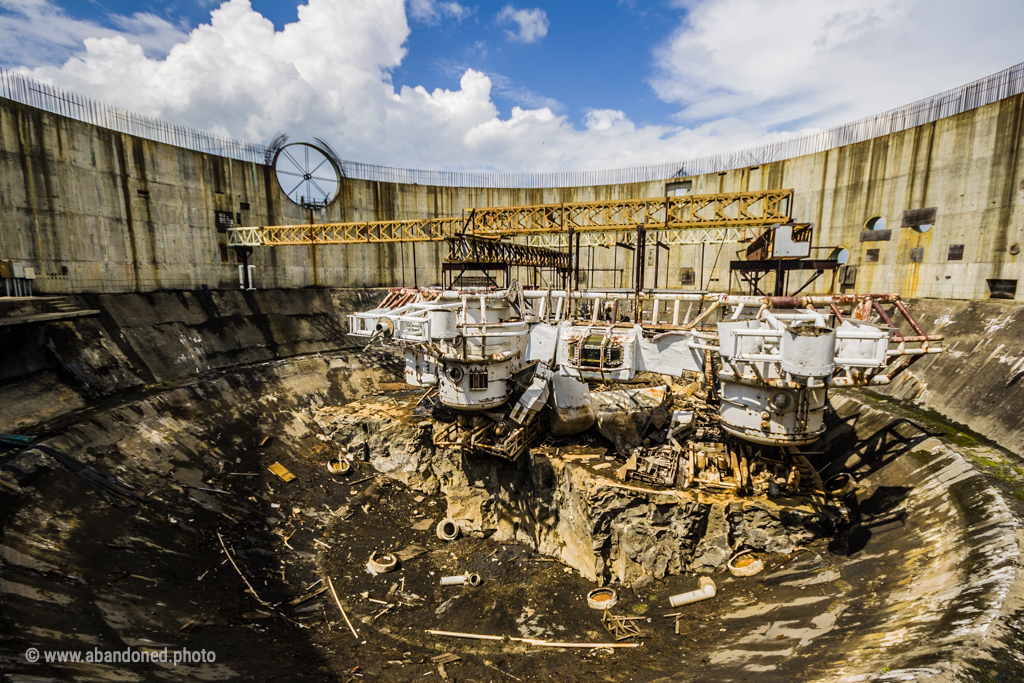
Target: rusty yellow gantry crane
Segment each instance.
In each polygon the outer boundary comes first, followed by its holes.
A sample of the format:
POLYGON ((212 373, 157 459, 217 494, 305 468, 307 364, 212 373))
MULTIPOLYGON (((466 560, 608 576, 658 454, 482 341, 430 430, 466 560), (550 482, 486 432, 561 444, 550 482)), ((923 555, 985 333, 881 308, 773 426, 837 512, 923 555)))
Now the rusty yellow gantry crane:
POLYGON ((298 245, 332 245, 442 241, 467 233, 483 237, 518 238, 530 247, 563 248, 570 246, 571 235, 578 235, 575 246, 608 246, 618 243, 633 244, 639 229, 659 232, 658 241, 666 245, 751 242, 758 228, 788 222, 792 190, 760 190, 744 192, 519 206, 466 209, 461 217, 230 228, 227 245, 243 247, 298 245))

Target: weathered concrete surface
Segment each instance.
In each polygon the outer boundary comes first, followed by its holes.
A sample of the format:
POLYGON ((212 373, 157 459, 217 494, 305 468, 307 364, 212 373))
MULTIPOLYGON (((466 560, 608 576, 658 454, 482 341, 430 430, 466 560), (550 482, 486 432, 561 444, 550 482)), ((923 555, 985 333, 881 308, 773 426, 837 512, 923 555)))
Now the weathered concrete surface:
MULTIPOLYGON (((718 597, 688 609, 679 638, 657 613, 667 596, 692 588, 692 578, 673 574, 689 552, 709 560, 763 523, 787 525, 783 511, 611 487, 604 479, 603 456, 532 457, 519 466, 500 459, 441 462, 450 478, 461 472, 465 482, 424 478, 395 458, 424 439, 415 422, 369 435, 367 455, 393 479, 460 492, 472 487, 495 500, 491 513, 498 522, 484 547, 470 539, 434 549, 423 566, 412 561, 402 574, 427 603, 375 624, 370 617, 380 606, 358 599, 360 589, 381 597, 399 575, 369 582, 346 547, 388 546, 411 520, 412 501, 393 518, 377 517, 392 506, 374 502, 350 520, 338 520, 307 496, 324 491, 331 508, 344 501, 337 483, 322 480, 322 461, 338 451, 337 438, 361 433, 384 396, 365 397, 352 425, 338 419, 347 396, 377 391, 381 377, 358 356, 335 353, 253 365, 230 374, 210 373, 188 384, 94 413, 48 441, 155 498, 148 508, 135 513, 106 508, 80 482, 37 455, 19 465, 20 490, 0 505, 5 581, 0 589, 0 626, 12 646, 0 650, 5 670, 22 674, 128 680, 208 679, 296 671, 326 681, 351 667, 356 647, 339 618, 332 633, 323 628, 318 610, 299 617, 319 631, 298 630, 273 617, 263 622, 237 575, 223 562, 214 530, 220 529, 264 600, 291 600, 315 577, 318 537, 333 547, 328 565, 367 644, 358 650, 359 661, 372 672, 405 650, 425 656, 422 630, 410 631, 407 623, 493 632, 508 618, 512 633, 562 639, 600 639, 577 600, 595 579, 562 580, 560 566, 540 578, 521 575, 530 589, 506 586, 508 572, 523 572, 502 546, 517 540, 550 549, 564 562, 603 552, 603 575, 613 580, 639 571, 666 575, 632 582, 637 592, 618 591, 630 613, 652 615, 644 648, 599 665, 614 680, 726 681, 873 680, 887 667, 904 681, 971 680, 998 675, 986 652, 1020 646, 1009 627, 1018 552, 1014 520, 997 492, 957 454, 908 423, 893 424, 888 414, 841 400, 825 446, 847 451, 860 487, 854 525, 833 542, 819 541, 781 570, 742 580, 717 573, 718 597), (144 646, 150 642, 218 649, 218 665, 182 671, 111 666, 26 668, 24 649, 144 646), (492 570, 482 589, 453 594, 430 588, 441 571, 456 573, 470 567, 492 570), (263 469, 277 459, 301 478, 286 486, 263 469), (608 511, 597 523, 560 525, 558 520, 582 519, 586 511, 564 509, 575 505, 608 511), (546 511, 546 525, 557 530, 538 542, 539 510, 546 511), (530 595, 530 603, 513 605, 502 589, 530 595), (878 448, 878 431, 897 430, 900 436, 878 448), (257 472, 258 480, 231 478, 230 472, 257 472), (186 487, 227 489, 240 495, 222 495, 186 487), (296 528, 292 552, 279 542, 296 528), (550 593, 570 593, 570 604, 550 593), (281 583, 281 567, 293 585, 281 583), (191 618, 193 632, 179 630, 191 618)), ((471 662, 509 656, 512 673, 526 680, 576 672, 580 660, 562 661, 548 653, 439 642, 440 651, 457 651, 471 662)), ((770 564, 782 560, 790 542, 766 550, 770 564)), ((395 409, 411 411, 416 396, 401 396, 395 409)))
POLYGON ((668 424, 671 419, 671 406, 672 396, 671 387, 665 386, 640 389, 623 389, 608 391, 600 391, 590 394, 598 431, 606 438, 614 444, 618 453, 625 455, 642 444, 644 436, 653 429, 659 429, 668 424))
POLYGON ((85 482, 37 451, 20 455, 3 469, 0 502, 0 640, 0 668, 10 680, 172 681, 263 680, 271 670, 311 680, 339 680, 337 667, 349 668, 318 650, 290 613, 291 623, 273 616, 273 604, 301 595, 303 586, 316 580, 316 539, 331 517, 324 504, 338 505, 349 496, 343 489, 324 490, 323 461, 337 453, 316 439, 307 425, 312 407, 363 395, 399 375, 368 362, 373 357, 337 352, 251 365, 228 374, 213 372, 104 408, 96 406, 46 439, 46 443, 130 487, 147 501, 141 506, 122 510, 106 504, 85 482), (213 650, 217 661, 203 664, 50 664, 25 661, 29 646, 44 651, 123 651, 125 649, 213 650), (222 534, 264 604, 247 594, 241 579, 223 557, 217 534, 222 534), (287 486, 265 468, 276 460, 301 478, 287 486), (287 551, 280 538, 293 531, 293 551, 287 551))
MULTIPOLYGON (((315 217, 286 198, 269 167, 198 153, 105 130, 0 99, 0 234, 6 257, 38 267, 37 288, 49 293, 143 291, 165 288, 237 287, 237 259, 234 250, 220 251, 225 235, 215 231, 214 211, 226 211, 241 225, 275 225, 330 221, 382 220, 461 215, 466 208, 665 196, 665 182, 547 189, 452 188, 345 180, 339 199, 315 217)), ((843 292, 899 292, 905 295, 968 299, 988 297, 987 279, 1020 280, 1024 257, 1009 250, 1024 240, 1024 96, 1020 95, 899 133, 795 159, 689 178, 694 194, 792 188, 791 216, 798 221, 815 223, 815 246, 844 246, 852 252, 849 265, 857 267, 856 284, 842 287, 843 292), (936 220, 928 233, 901 226, 903 211, 935 207, 936 220), (873 217, 884 217, 892 237, 886 241, 861 241, 864 224, 873 217), (948 260, 951 245, 963 245, 963 260, 948 260), (913 249, 922 249, 921 261, 910 261, 913 249), (877 250, 876 260, 868 261, 868 249, 877 250)), ((258 248, 252 257, 258 287, 423 285, 439 282, 442 247, 437 243, 258 248)), ((698 246, 673 246, 661 256, 658 286, 681 286, 683 268, 704 279, 698 286, 722 291, 729 286, 726 259, 698 246)), ((588 287, 629 287, 630 262, 615 250, 593 249, 582 257, 599 268, 588 287)), ((820 278, 806 292, 825 292, 831 278, 820 278)), ((645 286, 654 286, 654 269, 649 267, 645 286)))
POLYGON ((823 457, 815 463, 825 474, 845 468, 854 473, 859 483, 854 523, 832 548, 849 558, 831 584, 839 589, 861 583, 871 587, 871 595, 830 609, 836 630, 846 624, 871 625, 843 641, 849 660, 833 680, 864 680, 861 671, 906 670, 907 680, 980 680, 1020 674, 995 663, 993 655, 1014 644, 1011 626, 1017 620, 1022 596, 1020 522, 995 485, 959 453, 912 422, 842 397, 832 399, 836 410, 819 448, 838 451, 829 469, 823 457))
POLYGON ((1011 301, 982 301, 968 302, 927 299, 909 301, 910 309, 928 334, 945 334, 944 353, 923 358, 900 376, 893 385, 875 391, 903 402, 912 402, 991 440, 1018 454, 1024 453, 1024 422, 1021 411, 1024 401, 1024 307, 1011 301))
POLYGON ((140 390, 218 370, 285 357, 353 347, 353 339, 347 336, 347 313, 372 306, 384 293, 372 290, 307 290, 161 292, 118 295, 93 295, 73 297, 83 307, 100 309, 98 317, 0 329, 0 347, 11 350, 0 365, 0 377, 11 400, 0 402, 0 431, 23 429, 45 422, 99 399, 140 390))

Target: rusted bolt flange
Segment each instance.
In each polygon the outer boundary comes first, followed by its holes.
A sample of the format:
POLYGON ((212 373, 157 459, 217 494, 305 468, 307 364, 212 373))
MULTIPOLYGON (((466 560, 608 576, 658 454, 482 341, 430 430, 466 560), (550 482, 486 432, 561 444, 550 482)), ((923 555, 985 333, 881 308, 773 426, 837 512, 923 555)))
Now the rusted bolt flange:
POLYGON ((439 522, 436 528, 436 533, 439 538, 445 541, 454 541, 458 536, 460 532, 460 528, 457 522, 451 518, 445 518, 439 522))
POLYGON ((824 487, 827 494, 831 497, 841 499, 846 497, 856 489, 856 483, 851 474, 845 472, 841 472, 831 477, 825 482, 824 487))
POLYGON ((590 608, 598 610, 611 609, 617 602, 617 594, 615 590, 608 588, 600 588, 590 591, 587 595, 587 603, 590 608))
POLYGON ((378 574, 386 573, 394 570, 397 566, 397 559, 392 553, 381 553, 376 551, 371 554, 368 563, 368 567, 373 573, 378 574))
POLYGON ((728 563, 727 567, 731 574, 738 577, 749 576, 755 575, 764 569, 764 562, 758 557, 753 555, 753 550, 747 550, 739 553, 732 558, 728 563))

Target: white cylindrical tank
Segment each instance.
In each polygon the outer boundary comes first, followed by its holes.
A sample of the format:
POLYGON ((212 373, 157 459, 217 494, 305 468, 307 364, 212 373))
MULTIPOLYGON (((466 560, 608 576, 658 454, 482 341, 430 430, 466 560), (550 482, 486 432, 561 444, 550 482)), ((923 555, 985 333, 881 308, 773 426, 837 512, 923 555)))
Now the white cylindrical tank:
POLYGON ((430 334, 432 339, 454 339, 458 334, 457 326, 458 322, 458 311, 452 310, 440 310, 427 312, 427 317, 430 327, 430 334))

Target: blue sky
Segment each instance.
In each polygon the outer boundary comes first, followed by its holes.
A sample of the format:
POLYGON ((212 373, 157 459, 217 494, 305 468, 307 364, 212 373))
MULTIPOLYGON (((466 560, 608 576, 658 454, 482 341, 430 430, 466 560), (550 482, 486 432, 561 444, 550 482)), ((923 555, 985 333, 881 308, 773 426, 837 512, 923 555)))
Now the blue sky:
POLYGON ((305 4, 251 0, 156 2, 152 0, 0 0, 0 65, 80 93, 161 118, 247 140, 266 142, 279 131, 299 140, 322 136, 346 159, 408 167, 515 171, 600 169, 673 161, 775 141, 837 125, 919 99, 1024 61, 1017 33, 1024 20, 1024 4, 1016 0, 980 0, 970 4, 948 0, 630 0, 487 2, 447 0, 310 0, 305 4))
POLYGON ((542 4, 551 26, 543 39, 533 43, 510 42, 505 37, 510 25, 496 21, 496 15, 507 3, 477 4, 473 15, 465 20, 434 25, 415 23, 408 42, 409 54, 394 74, 396 84, 451 88, 458 85, 459 78, 467 67, 508 78, 508 83, 492 95, 505 113, 515 104, 548 104, 580 124, 587 109, 622 109, 636 124, 663 123, 678 109, 658 98, 646 81, 654 66, 650 46, 664 39, 666 27, 674 28, 683 12, 664 3, 648 2, 641 9, 636 3, 596 2, 582 4, 565 1, 542 4))

